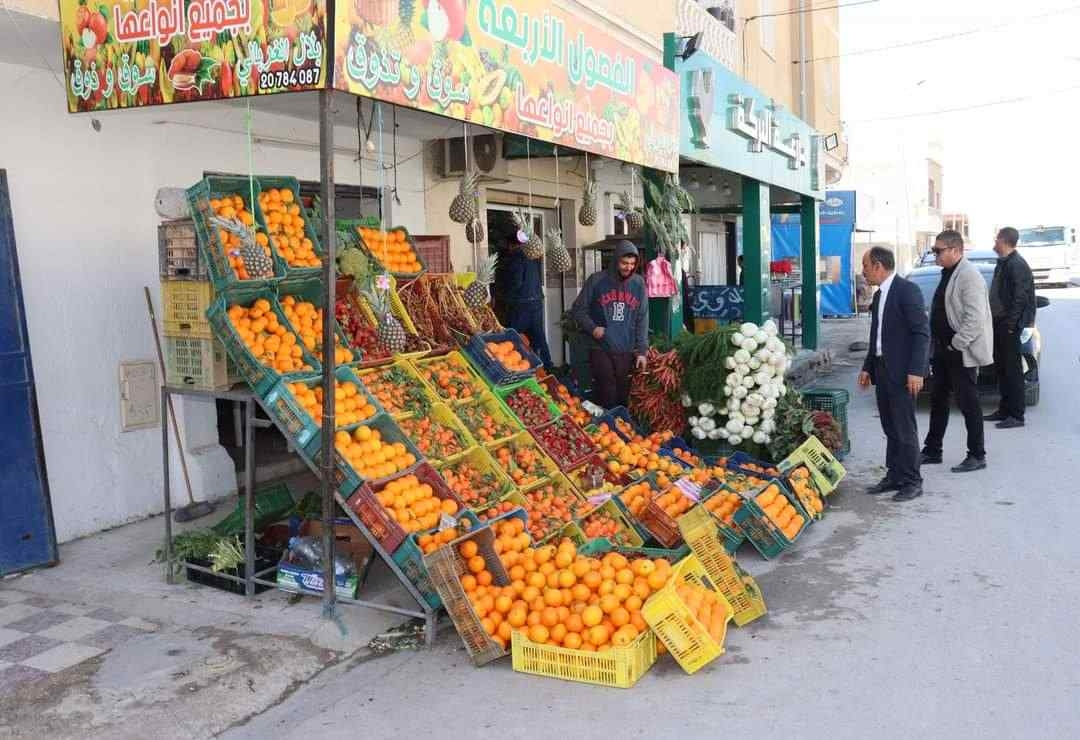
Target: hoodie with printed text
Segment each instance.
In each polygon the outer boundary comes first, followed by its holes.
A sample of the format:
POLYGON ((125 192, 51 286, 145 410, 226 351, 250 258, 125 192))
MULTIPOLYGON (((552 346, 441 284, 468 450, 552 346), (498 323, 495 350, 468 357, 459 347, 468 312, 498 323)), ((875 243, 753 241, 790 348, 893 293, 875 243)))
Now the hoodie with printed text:
POLYGON ((611 352, 644 355, 648 348, 648 302, 645 282, 642 276, 636 272, 624 281, 619 273, 618 266, 622 257, 630 255, 640 258, 637 248, 629 241, 622 241, 616 247, 613 260, 608 269, 594 273, 587 280, 571 309, 572 316, 582 331, 589 335, 592 346, 611 352), (604 327, 605 333, 601 340, 597 341, 590 336, 596 327, 604 327))

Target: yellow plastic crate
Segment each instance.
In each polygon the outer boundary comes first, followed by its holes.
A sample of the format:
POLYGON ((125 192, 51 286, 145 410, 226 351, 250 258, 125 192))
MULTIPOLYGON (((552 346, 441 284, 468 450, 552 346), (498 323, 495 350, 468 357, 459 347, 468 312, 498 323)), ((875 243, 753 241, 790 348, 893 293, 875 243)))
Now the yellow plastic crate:
MULTIPOLYGON (((397 290, 395 277, 390 276, 390 307, 393 314, 401 323, 406 332, 413 335, 418 335, 416 327, 399 296, 397 290)), ((373 311, 365 297, 360 295, 357 302, 369 323, 373 326, 378 325, 373 311)))
POLYGON ((803 463, 807 465, 819 489, 823 495, 831 495, 846 475, 846 470, 836 458, 815 436, 812 435, 790 455, 777 465, 778 469, 785 473, 803 463))
POLYGON ((680 530, 686 543, 714 583, 734 610, 734 621, 737 626, 743 626, 764 615, 767 611, 762 593, 753 578, 744 572, 725 549, 723 536, 711 514, 702 506, 696 506, 678 519, 680 530))
POLYGON ((206 313, 215 296, 212 284, 208 281, 178 280, 161 280, 161 290, 162 322, 165 333, 172 336, 181 336, 200 339, 211 339, 213 335, 206 313))
POLYGON ((603 652, 590 652, 531 642, 522 632, 514 630, 511 640, 512 666, 515 671, 530 674, 617 688, 630 688, 644 675, 655 662, 657 654, 655 635, 647 630, 630 644, 624 647, 613 647, 603 652))
POLYGON ((642 616, 686 673, 692 674, 722 654, 727 621, 733 617, 733 609, 706 573, 705 568, 694 555, 689 555, 674 566, 673 574, 667 585, 648 599, 642 609, 642 616), (680 581, 695 584, 716 592, 719 606, 726 608, 727 615, 724 631, 719 641, 713 639, 706 625, 702 624, 677 594, 676 587, 680 581))

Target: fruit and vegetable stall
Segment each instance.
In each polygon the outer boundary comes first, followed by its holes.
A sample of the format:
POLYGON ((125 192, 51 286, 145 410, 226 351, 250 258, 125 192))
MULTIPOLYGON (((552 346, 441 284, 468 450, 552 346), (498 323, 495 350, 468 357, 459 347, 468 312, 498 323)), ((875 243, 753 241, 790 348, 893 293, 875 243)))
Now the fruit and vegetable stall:
MULTIPOLYGON (((633 377, 630 408, 599 409, 543 368, 523 336, 477 316, 488 303, 489 264, 473 275, 429 274, 405 230, 341 221, 338 272, 345 287, 332 311, 322 304, 312 256, 324 253, 294 179, 254 177, 250 182, 208 177, 188 190, 201 258, 207 263, 214 289, 203 316, 210 333, 292 446, 316 473, 320 468, 324 362, 334 362, 334 483, 342 528, 363 534, 426 610, 446 609, 476 666, 507 656, 516 671, 618 687, 632 686, 665 652, 690 674, 722 654, 729 625, 744 625, 766 613, 762 590, 734 559, 739 548, 750 547, 770 559, 789 549, 821 518, 845 471, 838 460, 845 432, 829 413, 811 407, 783 381, 789 353, 772 324, 731 326, 650 349, 646 369, 633 377), (334 352, 324 345, 325 321, 333 321, 334 352)), ((276 578, 258 583, 304 594, 324 592, 322 539, 295 525, 278 539, 276 578)), ((239 568, 237 534, 217 530, 177 541, 186 562, 202 561, 223 572, 239 568)), ((333 590, 342 601, 358 600, 365 560, 344 553, 335 556, 333 590)), ((259 562, 271 571, 275 554, 262 536, 259 562)), ((277 520, 306 518, 287 506, 277 520)))

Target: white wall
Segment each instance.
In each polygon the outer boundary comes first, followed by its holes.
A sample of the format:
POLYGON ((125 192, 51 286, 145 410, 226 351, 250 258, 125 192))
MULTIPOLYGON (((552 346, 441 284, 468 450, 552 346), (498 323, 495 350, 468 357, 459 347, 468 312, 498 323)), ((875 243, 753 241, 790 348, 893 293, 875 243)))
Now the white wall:
MULTIPOLYGON (((155 357, 142 290, 147 284, 156 297, 159 283, 154 194, 162 186, 189 186, 207 170, 249 171, 243 107, 209 104, 98 114, 102 130, 94 132, 89 115, 67 115, 63 90, 49 71, 0 63, 0 84, 11 106, 0 137, 0 167, 7 169, 52 502, 60 542, 162 511, 160 429, 121 433, 117 379, 120 361, 155 357)), ((251 154, 255 171, 318 180, 318 150, 294 146, 254 145, 251 154)), ((395 220, 418 233, 428 232, 423 205, 422 157, 414 157, 403 166, 399 176, 403 206, 395 208, 395 220)), ((314 143, 315 123, 259 112, 266 100, 256 102, 252 130, 257 134, 314 143)), ((186 401, 180 414, 188 419, 189 450, 195 453, 213 432, 213 405, 186 401)), ((211 475, 196 484, 210 496, 223 495, 236 486, 230 476, 211 475)), ((359 181, 356 162, 345 152, 335 158, 338 181, 355 185, 359 181)), ((417 151, 417 141, 399 141, 399 160, 417 151)), ((338 135, 343 148, 355 141, 355 132, 340 128, 338 135)), ((183 496, 181 478, 173 476, 173 494, 183 496)), ((365 168, 364 184, 373 183, 370 162, 365 168)))

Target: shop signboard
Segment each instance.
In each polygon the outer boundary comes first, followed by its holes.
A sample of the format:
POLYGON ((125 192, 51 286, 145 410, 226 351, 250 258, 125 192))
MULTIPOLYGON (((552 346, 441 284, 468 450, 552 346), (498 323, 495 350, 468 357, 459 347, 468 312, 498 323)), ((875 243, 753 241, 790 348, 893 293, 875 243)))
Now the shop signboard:
POLYGON ((820 138, 808 124, 775 104, 769 96, 743 80, 709 55, 699 51, 685 60, 677 59, 675 67, 682 81, 680 152, 683 157, 707 166, 721 168, 804 195, 821 199, 824 180, 822 170, 824 158, 820 138))
POLYGON ((856 191, 828 191, 825 198, 819 205, 819 225, 844 225, 853 226, 855 222, 856 208, 856 191))
POLYGON ((82 112, 317 89, 327 85, 326 43, 327 29, 325 0, 114 0, 98 3, 88 0, 60 0, 60 19, 65 82, 69 112, 82 112))
POLYGON ((621 43, 604 26, 564 5, 541 0, 434 0, 430 2, 354 2, 338 6, 335 28, 334 86, 342 90, 569 147, 671 172, 678 168, 678 78, 659 61, 621 43))

